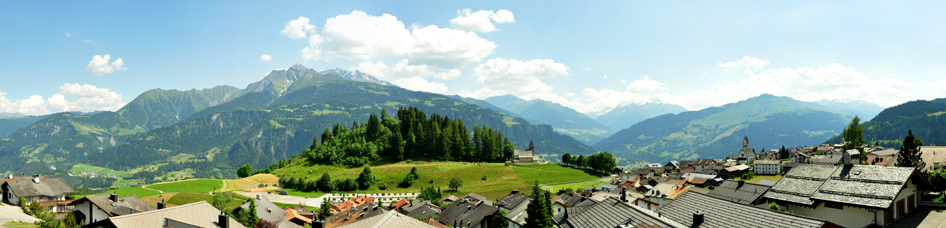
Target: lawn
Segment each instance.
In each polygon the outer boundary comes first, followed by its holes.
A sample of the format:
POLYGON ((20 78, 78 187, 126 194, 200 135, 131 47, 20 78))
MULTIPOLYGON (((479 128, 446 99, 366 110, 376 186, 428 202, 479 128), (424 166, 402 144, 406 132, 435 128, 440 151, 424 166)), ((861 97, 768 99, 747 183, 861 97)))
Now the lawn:
POLYGON ((782 177, 782 175, 780 174, 778 175, 757 175, 753 178, 749 180, 746 180, 746 182, 753 183, 759 183, 761 180, 766 179, 777 181, 781 179, 782 177))
MULTIPOLYGON (((405 161, 391 164, 377 161, 371 168, 373 174, 378 180, 377 184, 387 186, 388 190, 380 190, 376 187, 366 191, 354 191, 354 193, 392 193, 419 192, 421 186, 433 186, 440 187, 445 195, 455 195, 460 196, 473 192, 491 199, 498 199, 508 194, 511 190, 516 189, 530 193, 533 182, 546 183, 554 183, 585 180, 592 180, 600 178, 585 171, 552 164, 525 167, 507 166, 503 163, 479 163, 447 162, 405 161), (421 177, 413 186, 406 188, 397 187, 404 177, 413 167, 417 168, 421 177), (465 183, 455 192, 448 189, 449 181, 455 176, 459 178, 465 183)), ((357 178, 364 168, 346 168, 313 164, 296 163, 275 171, 275 176, 285 176, 313 180, 321 177, 323 173, 329 173, 332 179, 347 178, 357 178)))
MULTIPOLYGON (((134 195, 140 198, 142 198, 150 196, 159 195, 160 192, 147 189, 143 189, 142 187, 135 187, 131 188, 124 188, 113 190, 106 191, 100 194, 114 193, 120 196, 134 195)), ((74 195, 75 199, 79 199, 83 198, 87 195, 74 195)), ((97 193, 93 195, 98 195, 97 193)))
POLYGON ((261 184, 265 184, 269 186, 276 186, 278 183, 278 177, 274 175, 270 174, 259 174, 244 178, 232 180, 226 180, 226 187, 222 191, 227 191, 240 190, 250 188, 256 188, 261 184))
POLYGON ((542 188, 545 190, 550 191, 556 192, 559 190, 569 188, 576 190, 581 189, 588 186, 592 186, 593 187, 599 185, 597 184, 606 183, 610 183, 607 181, 601 181, 596 180, 592 181, 589 181, 573 183, 556 185, 543 186, 542 188))
MULTIPOLYGON (((212 204, 213 203, 214 195, 203 193, 178 193, 171 197, 167 202, 169 205, 178 206, 201 201, 205 201, 212 204)), ((245 203, 248 198, 242 196, 238 194, 230 194, 231 198, 224 208, 225 211, 231 211, 236 208, 245 203)), ((230 193, 217 193, 220 194, 228 194, 230 193)))
POLYGON ((20 222, 7 222, 7 223, 0 225, 0 227, 7 228, 30 228, 39 227, 32 223, 20 222))
MULTIPOLYGON (((293 189, 282 189, 282 191, 286 191, 288 195, 305 197, 316 198, 320 197, 326 194, 327 193, 322 192, 314 191, 316 192, 304 191, 300 191, 293 189)), ((268 192, 272 192, 272 194, 279 194, 274 190, 268 192)))
MULTIPOLYGON (((294 206, 298 206, 300 205, 290 204, 281 203, 275 202, 271 202, 274 204, 280 207, 281 208, 285 208, 294 206)), ((319 208, 310 206, 303 206, 305 209, 316 212, 320 209, 319 208)))
POLYGON ((168 183, 155 184, 147 186, 150 189, 160 190, 164 192, 198 192, 207 193, 213 191, 220 190, 223 186, 222 180, 214 179, 196 179, 194 180, 187 180, 168 183))

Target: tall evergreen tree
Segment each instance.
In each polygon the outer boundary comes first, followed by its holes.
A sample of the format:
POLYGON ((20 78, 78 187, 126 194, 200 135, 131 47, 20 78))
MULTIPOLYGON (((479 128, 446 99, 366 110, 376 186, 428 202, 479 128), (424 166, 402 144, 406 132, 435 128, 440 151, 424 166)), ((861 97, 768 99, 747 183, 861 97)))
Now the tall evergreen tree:
POLYGON ((779 158, 781 159, 785 159, 790 157, 790 153, 783 145, 782 147, 779 154, 779 158))
POLYGON ((381 125, 377 115, 373 114, 370 114, 369 119, 367 125, 366 134, 368 135, 368 139, 372 141, 376 139, 380 136, 381 131, 380 126, 381 125))
POLYGON ((365 167, 362 172, 356 180, 359 186, 359 189, 363 190, 367 190, 368 189, 376 183, 376 179, 373 176, 370 167, 365 167))
POLYGON ((856 115, 851 121, 848 126, 844 129, 842 134, 844 139, 845 143, 842 147, 843 150, 848 151, 846 150, 857 149, 859 152, 859 158, 862 163, 866 161, 866 154, 863 147, 865 140, 863 136, 864 125, 860 123, 860 118, 856 115))
POLYGON ((546 192, 540 188, 537 181, 536 181, 533 187, 533 191, 530 197, 531 201, 526 209, 527 216, 524 227, 529 228, 548 228, 555 227, 552 214, 552 207, 549 193, 546 192))
POLYGON ((329 128, 327 126, 325 130, 321 135, 321 141, 323 145, 326 142, 333 136, 329 128))
POLYGON ((923 172, 927 164, 923 161, 922 154, 918 145, 916 145, 917 139, 913 136, 912 129, 908 131, 908 135, 904 139, 901 147, 898 153, 896 166, 901 167, 914 167, 917 171, 923 172))

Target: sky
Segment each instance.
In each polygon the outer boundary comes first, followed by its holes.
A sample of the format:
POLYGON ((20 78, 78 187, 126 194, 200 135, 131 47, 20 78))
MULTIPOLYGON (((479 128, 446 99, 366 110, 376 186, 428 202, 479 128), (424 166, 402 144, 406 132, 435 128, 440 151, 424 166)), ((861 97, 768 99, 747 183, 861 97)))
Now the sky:
POLYGON ((243 88, 275 69, 288 68, 297 63, 317 70, 333 68, 362 71, 407 89, 482 99, 508 93, 526 100, 541 99, 555 102, 585 113, 601 112, 624 103, 664 102, 695 110, 736 102, 765 93, 807 101, 827 99, 863 100, 887 107, 914 100, 946 97, 946 3, 939 1, 901 3, 880 1, 691 1, 669 2, 647 1, 343 1, 332 2, 296 1, 26 1, 0 0, 0 112, 34 115, 68 111, 117 110, 148 89, 191 90, 227 85, 243 88))

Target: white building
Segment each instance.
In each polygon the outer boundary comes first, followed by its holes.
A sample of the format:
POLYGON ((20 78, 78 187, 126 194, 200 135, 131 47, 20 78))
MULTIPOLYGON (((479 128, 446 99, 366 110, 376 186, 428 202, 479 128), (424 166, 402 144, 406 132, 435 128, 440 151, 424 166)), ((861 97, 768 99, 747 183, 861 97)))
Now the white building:
POLYGON ((753 164, 757 156, 757 155, 752 149, 748 147, 749 144, 747 136, 744 139, 743 143, 743 147, 736 156, 735 158, 739 164, 753 164))
POLYGON ((915 210, 918 204, 920 188, 926 188, 930 185, 912 168, 904 167, 891 167, 868 165, 853 165, 852 159, 847 159, 847 164, 838 166, 804 164, 793 168, 762 197, 774 201, 786 209, 800 215, 823 219, 845 227, 884 226, 904 217, 915 210))
POLYGON ((780 160, 759 160, 755 162, 754 169, 755 174, 774 175, 781 173, 782 169, 782 164, 780 160))
POLYGON ((13 205, 19 205, 19 198, 23 198, 28 202, 36 201, 42 206, 49 207, 52 212, 68 212, 66 197, 67 194, 75 192, 62 178, 49 178, 46 176, 21 176, 15 177, 10 175, 5 178, 0 179, 0 191, 3 201, 13 205))
MULTIPOLYGON (((156 209, 145 202, 141 199, 134 195, 130 195, 122 197, 114 194, 101 194, 99 195, 89 196, 75 201, 70 204, 75 207, 73 211, 75 213, 77 220, 81 221, 80 224, 84 225, 108 219, 111 217, 131 214, 156 210, 156 209)), ((164 202, 159 202, 158 206, 163 208, 164 202)))

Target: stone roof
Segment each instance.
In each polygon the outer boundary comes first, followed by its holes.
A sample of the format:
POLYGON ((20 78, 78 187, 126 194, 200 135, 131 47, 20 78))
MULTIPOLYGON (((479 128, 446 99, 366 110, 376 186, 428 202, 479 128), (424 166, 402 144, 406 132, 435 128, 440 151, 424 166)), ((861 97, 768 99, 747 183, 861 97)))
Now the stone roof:
POLYGON ((98 195, 88 196, 87 197, 73 201, 72 205, 76 205, 88 201, 105 212, 117 216, 143 212, 155 210, 157 209, 155 208, 145 202, 141 199, 134 195, 130 195, 121 197, 118 197, 118 202, 113 202, 110 198, 110 194, 102 194, 98 195))
MULTIPOLYGON (((198 227, 220 227, 218 223, 221 212, 205 201, 201 201, 193 203, 179 206, 127 215, 113 217, 96 223, 103 224, 108 224, 112 227, 123 228, 163 228, 166 221, 171 220, 198 227)), ((227 219, 227 226, 231 228, 243 228, 244 226, 231 217, 227 219)))
MULTIPOLYGON (((265 220, 274 224, 281 228, 300 228, 302 227, 284 219, 292 215, 273 203, 266 197, 262 195, 257 195, 257 198, 250 199, 256 202, 256 213, 259 219, 265 220)), ((250 203, 248 200, 247 202, 241 205, 240 208, 241 210, 245 210, 249 209, 250 203)))
POLYGON ((681 224, 664 217, 660 217, 657 213, 637 206, 622 202, 618 199, 610 198, 594 204, 575 214, 569 214, 565 220, 570 227, 578 228, 589 227, 614 227, 622 225, 631 225, 631 227, 687 227, 681 224))
POLYGON ((458 198, 463 199, 465 199, 469 201, 475 201, 473 202, 480 201, 481 201, 487 204, 488 205, 494 205, 495 202, 492 201, 483 196, 473 193, 471 193, 466 195, 458 198))
POLYGON ((743 164, 742 165, 738 165, 730 167, 725 168, 726 171, 733 172, 737 171, 746 170, 750 168, 750 166, 743 164))
POLYGON ((818 219, 802 216, 790 214, 753 206, 734 203, 729 201, 716 198, 696 192, 688 192, 683 194, 676 199, 668 203, 659 209, 661 215, 681 224, 688 227, 693 225, 693 214, 699 212, 704 214, 704 222, 698 227, 791 227, 795 228, 806 227, 822 227, 829 223, 818 219))
POLYGON ((375 202, 369 202, 355 207, 350 210, 343 211, 339 213, 335 214, 324 219, 325 228, 331 228, 340 227, 360 221, 366 219, 375 217, 379 215, 389 212, 383 208, 378 206, 375 202))
POLYGON ((440 208, 437 207, 433 205, 425 204, 420 207, 414 210, 413 210, 407 214, 408 216, 416 218, 426 218, 431 217, 435 215, 439 215, 441 212, 440 208))
POLYGON ((758 184, 760 185, 764 185, 770 187, 774 186, 778 181, 769 179, 762 179, 764 180, 760 180, 758 184))
POLYGON ((446 225, 451 226, 455 224, 460 225, 463 227, 468 227, 472 225, 478 224, 488 216, 491 216, 499 210, 498 208, 488 204, 484 201, 475 202, 466 200, 461 200, 441 212, 439 219, 440 222, 446 225), (461 220, 463 224, 460 224, 461 220))
POLYGON ((509 194, 503 197, 503 198, 496 202, 496 205, 506 210, 512 210, 521 204, 521 203, 526 202, 529 196, 523 194, 517 191, 509 194))
POLYGON ((10 178, 5 178, 3 185, 8 185, 13 193, 18 197, 46 196, 51 197, 60 196, 75 192, 76 191, 61 178, 49 178, 45 176, 38 176, 39 183, 34 182, 31 176, 21 176, 10 178))
POLYGON ((383 227, 404 228, 411 228, 415 227, 424 228, 433 228, 434 226, 408 216, 404 215, 392 210, 380 215, 377 215, 351 223, 344 225, 338 227, 343 228, 379 228, 383 227))
POLYGON ((877 208, 888 208, 910 178, 916 176, 913 168, 903 167, 890 167, 869 165, 828 166, 819 165, 801 165, 794 168, 788 173, 764 196, 768 198, 807 205, 813 205, 817 200, 835 202, 877 208))
POLYGON ((553 196, 553 201, 564 205, 567 207, 571 207, 580 202, 584 199, 580 194, 576 193, 570 193, 568 194, 557 194, 553 196))
POLYGON ((769 186, 746 182, 734 181, 727 181, 722 184, 711 191, 707 195, 720 199, 741 204, 751 205, 756 200, 760 198, 770 187, 769 186))
MULTIPOLYGON (((400 207, 399 209, 404 212, 408 213, 412 212, 417 209, 424 207, 426 205, 427 205, 435 207, 437 206, 433 205, 431 201, 427 200, 414 200, 407 204, 400 207)), ((437 207, 438 211, 441 208, 437 207)))

